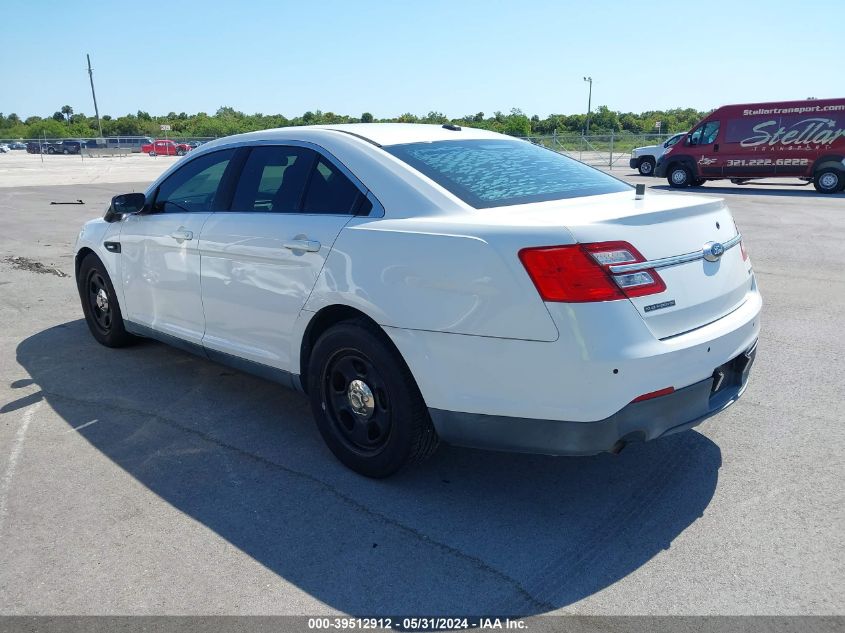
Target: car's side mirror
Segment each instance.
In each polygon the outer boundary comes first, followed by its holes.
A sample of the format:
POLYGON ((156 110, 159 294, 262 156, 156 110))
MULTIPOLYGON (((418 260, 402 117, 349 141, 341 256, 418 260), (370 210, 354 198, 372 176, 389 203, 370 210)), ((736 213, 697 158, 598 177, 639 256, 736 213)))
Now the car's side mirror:
POLYGON ((127 215, 140 213, 144 208, 146 204, 146 196, 142 193, 129 193, 119 195, 113 197, 110 205, 104 216, 104 220, 108 222, 115 222, 127 215))

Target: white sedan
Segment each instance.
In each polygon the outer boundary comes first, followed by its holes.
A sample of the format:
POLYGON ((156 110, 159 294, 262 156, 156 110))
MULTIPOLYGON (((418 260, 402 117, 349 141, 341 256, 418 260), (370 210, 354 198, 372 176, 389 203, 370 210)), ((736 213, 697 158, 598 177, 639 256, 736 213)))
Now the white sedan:
POLYGON ((432 453, 440 440, 463 446, 564 455, 596 454, 688 429, 735 402, 745 390, 760 328, 761 299, 742 239, 723 200, 688 195, 637 193, 630 185, 559 154, 508 136, 450 125, 358 124, 278 129, 233 136, 207 143, 177 162, 143 193, 117 195, 103 218, 85 223, 76 244, 76 276, 84 313, 92 335, 103 345, 122 347, 138 336, 153 338, 308 393, 320 433, 339 460, 362 474, 380 478, 432 453))

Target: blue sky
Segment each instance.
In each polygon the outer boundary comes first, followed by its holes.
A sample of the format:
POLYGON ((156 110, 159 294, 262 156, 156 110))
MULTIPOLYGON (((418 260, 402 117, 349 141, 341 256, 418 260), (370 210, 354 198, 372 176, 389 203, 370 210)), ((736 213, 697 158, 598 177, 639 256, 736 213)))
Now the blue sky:
POLYGON ((93 113, 84 55, 91 53, 101 114, 121 115, 141 109, 152 113, 214 111, 224 104, 249 113, 296 115, 316 109, 358 116, 365 110, 379 117, 436 110, 451 116, 518 108, 529 114, 585 112, 588 91, 583 75, 593 76, 593 103, 628 112, 689 106, 704 110, 726 103, 845 96, 845 71, 842 66, 845 0, 799 2, 744 0, 697 2, 570 1, 566 0, 380 2, 367 0, 269 1, 182 1, 160 2, 8 0, 3 6, 3 37, 0 43, 0 112, 48 116, 67 102, 78 112, 93 113))

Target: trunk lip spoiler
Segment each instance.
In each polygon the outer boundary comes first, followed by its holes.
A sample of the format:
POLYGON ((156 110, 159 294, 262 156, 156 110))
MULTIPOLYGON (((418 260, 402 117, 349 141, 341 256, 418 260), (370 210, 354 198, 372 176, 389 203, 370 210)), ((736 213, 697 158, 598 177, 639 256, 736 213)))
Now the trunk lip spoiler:
MULTIPOLYGON (((649 269, 659 269, 699 260, 705 258, 705 250, 703 247, 701 250, 679 255, 647 261, 624 264, 613 265, 609 266, 609 271, 613 274, 618 274, 649 269)), ((725 252, 731 248, 739 244, 742 239, 741 233, 737 233, 737 235, 722 244, 725 252)))

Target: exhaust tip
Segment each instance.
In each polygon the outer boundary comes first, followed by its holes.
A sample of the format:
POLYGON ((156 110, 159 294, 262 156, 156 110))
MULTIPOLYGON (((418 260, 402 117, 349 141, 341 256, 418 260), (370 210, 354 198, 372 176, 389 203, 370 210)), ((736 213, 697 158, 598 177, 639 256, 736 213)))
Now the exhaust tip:
POLYGON ((627 446, 627 442, 619 440, 607 451, 612 454, 617 455, 627 446))

